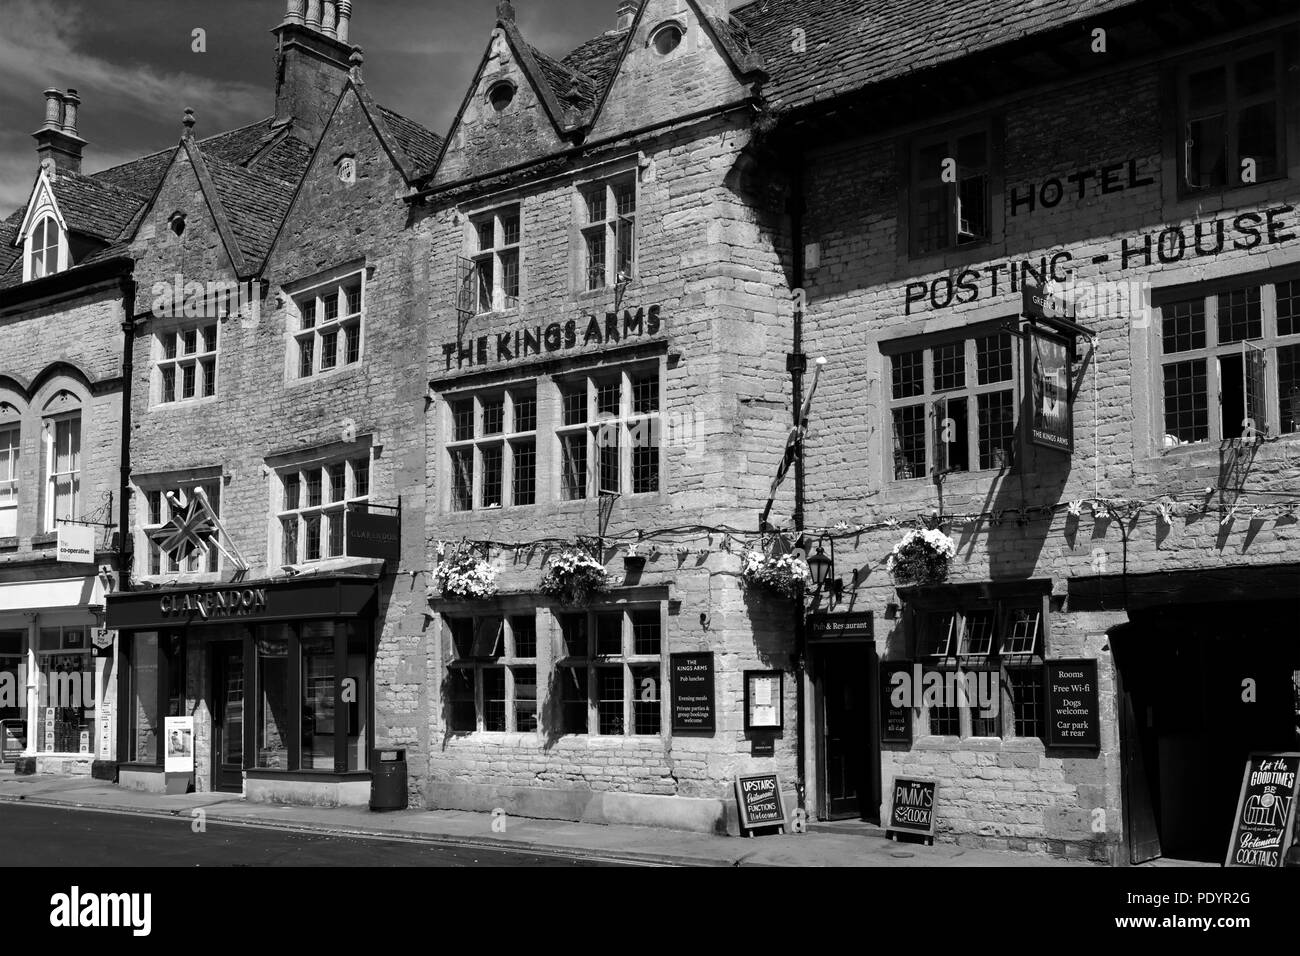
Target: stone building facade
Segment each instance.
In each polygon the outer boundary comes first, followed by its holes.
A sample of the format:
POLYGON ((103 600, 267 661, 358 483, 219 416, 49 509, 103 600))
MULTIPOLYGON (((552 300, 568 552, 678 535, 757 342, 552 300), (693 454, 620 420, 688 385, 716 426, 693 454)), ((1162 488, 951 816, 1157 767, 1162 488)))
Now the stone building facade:
POLYGON ((431 589, 426 687, 439 703, 429 713, 428 805, 606 822, 654 823, 713 831, 734 827, 733 781, 738 772, 775 769, 792 790, 797 776, 794 681, 783 682, 785 721, 764 757, 745 728, 744 671, 788 668, 795 610, 791 602, 746 592, 739 578, 740 533, 750 532, 781 453, 788 412, 780 384, 789 305, 772 234, 773 200, 741 160, 751 135, 754 84, 762 78, 748 50, 699 4, 625 4, 616 28, 557 62, 527 45, 506 3, 435 174, 416 196, 414 233, 429 253, 431 400, 428 418, 430 567, 464 553, 491 565, 500 591, 487 601, 431 589), (713 667, 713 728, 674 727, 672 675, 679 654, 705 654, 713 667), (615 586, 585 606, 571 607, 539 590, 543 576, 575 548, 605 565, 615 586))
MULTIPOLYGON (((992 97, 1007 64, 979 59, 933 71, 929 88, 971 87, 968 100, 894 91, 909 108, 891 107, 884 89, 860 94, 887 118, 862 137, 824 136, 806 155, 806 242, 814 249, 806 280, 805 351, 828 358, 807 446, 807 524, 836 536, 836 570, 847 586, 835 611, 873 612, 885 697, 893 664, 999 676, 998 716, 981 707, 918 706, 908 741, 880 743, 881 775, 937 778, 939 834, 959 842, 1126 862, 1162 855, 1222 860, 1244 759, 1251 749, 1294 750, 1300 668, 1296 505, 1299 326, 1292 320, 1300 255, 1296 190, 1300 137, 1295 61, 1296 24, 1248 23, 1228 37, 1174 37, 1159 45, 1087 63, 1091 31, 1043 35, 1040 49, 1061 52, 1077 68, 1046 73, 1033 88, 992 97), (1037 393, 1021 316, 1024 283, 1064 286, 1078 301, 1078 359, 1069 364, 1073 451, 1037 446, 1027 441, 1037 393), (1052 744, 1042 660, 1083 660, 1096 667, 1099 747, 1052 744), (895 588, 885 560, 908 528, 940 526, 957 545, 946 586, 895 588), (1226 156, 1216 129, 1194 118, 1222 110, 1234 132, 1226 156), (1188 806, 1192 790, 1205 795, 1204 815, 1188 806)), ((1132 19, 1088 22, 1129 44, 1141 29, 1132 19)))

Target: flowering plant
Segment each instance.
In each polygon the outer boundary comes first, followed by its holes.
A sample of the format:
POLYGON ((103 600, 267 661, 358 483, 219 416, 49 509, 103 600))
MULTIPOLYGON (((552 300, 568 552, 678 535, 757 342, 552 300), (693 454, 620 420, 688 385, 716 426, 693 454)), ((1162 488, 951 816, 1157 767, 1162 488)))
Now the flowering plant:
POLYGON ((743 553, 742 577, 746 584, 763 587, 788 598, 799 598, 811 580, 811 573, 806 560, 791 553, 774 556, 768 556, 757 550, 748 550, 743 553))
POLYGON ((468 551, 460 551, 442 559, 434 573, 434 580, 444 597, 466 599, 484 599, 492 597, 497 591, 496 579, 497 571, 487 561, 468 551))
POLYGON ((950 561, 956 554, 955 544, 944 532, 935 529, 909 531, 893 549, 887 559, 887 569, 894 577, 896 583, 901 585, 938 583, 944 581, 948 575, 950 561))
POLYGON ((592 595, 608 592, 613 583, 603 564, 584 551, 570 547, 552 558, 540 584, 540 589, 543 593, 558 597, 562 604, 571 605, 586 604, 592 595))

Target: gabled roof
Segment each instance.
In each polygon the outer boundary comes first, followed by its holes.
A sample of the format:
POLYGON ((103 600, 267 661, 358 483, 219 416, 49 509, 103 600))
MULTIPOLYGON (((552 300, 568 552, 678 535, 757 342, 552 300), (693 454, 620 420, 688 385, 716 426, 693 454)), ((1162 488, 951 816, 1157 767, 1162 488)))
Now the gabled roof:
POLYGON ((1139 3, 1144 0, 884 0, 753 0, 730 11, 733 19, 743 25, 755 50, 763 56, 769 77, 763 91, 770 106, 780 111, 792 110, 936 66, 1037 34, 1057 29, 1098 14, 1139 3), (796 30, 804 31, 806 50, 795 49, 796 30))
POLYGON ((584 74, 594 83, 600 96, 611 82, 629 33, 628 29, 607 32, 580 45, 562 59, 562 63, 571 70, 584 74))
POLYGON ((295 188, 294 184, 262 175, 213 156, 203 158, 210 177, 248 271, 254 273, 259 271, 278 228, 288 210, 295 188))
POLYGON ((118 238, 147 198, 140 195, 84 175, 63 172, 52 180, 54 194, 70 231, 110 242, 118 238))
POLYGON ((432 169, 441 153, 445 142, 441 137, 414 121, 382 106, 377 106, 377 119, 386 127, 389 134, 398 147, 411 159, 414 166, 412 179, 432 169))

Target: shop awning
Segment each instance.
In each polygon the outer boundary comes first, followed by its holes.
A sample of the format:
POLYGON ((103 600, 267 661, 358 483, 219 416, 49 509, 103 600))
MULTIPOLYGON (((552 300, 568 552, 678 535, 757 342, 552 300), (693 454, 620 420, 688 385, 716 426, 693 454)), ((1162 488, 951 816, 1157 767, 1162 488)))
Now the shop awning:
POLYGON ((102 607, 105 602, 103 586, 99 576, 92 575, 76 578, 0 583, 0 612, 26 610, 52 610, 83 607, 95 605, 102 607))

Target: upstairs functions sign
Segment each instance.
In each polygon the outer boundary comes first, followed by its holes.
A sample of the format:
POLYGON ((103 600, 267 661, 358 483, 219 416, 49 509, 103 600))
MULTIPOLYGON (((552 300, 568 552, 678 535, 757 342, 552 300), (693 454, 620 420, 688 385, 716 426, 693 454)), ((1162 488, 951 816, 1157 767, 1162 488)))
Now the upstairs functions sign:
POLYGON ((746 831, 767 827, 778 827, 784 832, 786 817, 779 774, 771 773, 737 775, 735 783, 741 826, 746 831))

